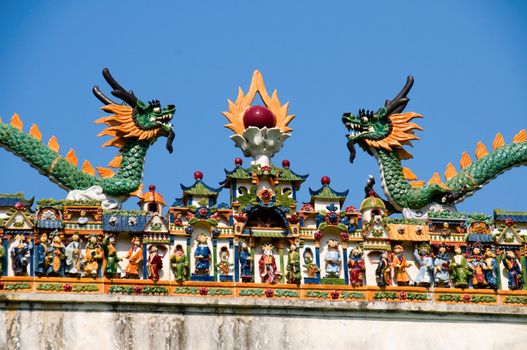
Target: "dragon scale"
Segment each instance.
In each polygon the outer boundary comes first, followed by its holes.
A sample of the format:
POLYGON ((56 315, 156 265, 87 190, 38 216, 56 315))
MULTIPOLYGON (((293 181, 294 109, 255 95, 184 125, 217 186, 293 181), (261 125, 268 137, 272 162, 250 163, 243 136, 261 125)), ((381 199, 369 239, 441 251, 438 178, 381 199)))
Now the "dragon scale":
POLYGON ((375 154, 381 168, 383 188, 390 201, 399 209, 403 208, 420 209, 432 202, 441 202, 443 197, 448 193, 452 193, 456 202, 467 197, 501 173, 517 165, 527 163, 527 142, 523 142, 504 145, 466 167, 449 180, 444 183, 445 187, 435 183, 428 183, 421 187, 412 187, 404 176, 400 158, 396 152, 388 152, 380 149, 375 154))

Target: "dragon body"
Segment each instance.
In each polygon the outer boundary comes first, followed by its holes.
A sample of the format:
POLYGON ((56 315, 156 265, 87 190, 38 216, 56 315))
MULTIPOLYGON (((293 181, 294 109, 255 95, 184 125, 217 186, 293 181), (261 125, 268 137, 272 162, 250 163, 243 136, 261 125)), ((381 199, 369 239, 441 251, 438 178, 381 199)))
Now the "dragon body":
POLYGON ((81 169, 77 167, 78 161, 74 151, 70 150, 64 157, 59 154, 59 145, 54 135, 47 144, 41 143, 41 134, 37 126, 33 125, 28 133, 23 132, 23 123, 15 113, 9 124, 0 122, 0 145, 21 158, 68 192, 68 199, 87 199, 112 200, 118 204, 128 197, 141 191, 141 183, 145 158, 149 147, 161 136, 168 136, 167 148, 171 153, 174 134, 170 122, 175 111, 175 106, 171 105, 162 108, 156 99, 147 105, 137 98, 132 91, 125 91, 114 79, 106 67, 103 71, 103 76, 113 89, 112 94, 124 101, 128 105, 118 104, 103 94, 96 85, 93 89, 95 96, 105 104, 101 109, 111 114, 95 122, 109 126, 98 135, 106 135, 114 137, 102 146, 114 146, 119 148, 119 154, 107 165, 117 169, 117 173, 108 168, 97 167, 100 176, 96 176, 95 171, 89 162, 85 161, 81 169))
POLYGON ((392 208, 408 217, 419 217, 431 210, 455 210, 454 204, 471 195, 492 179, 501 173, 515 166, 527 163, 527 133, 524 129, 514 136, 513 144, 505 144, 501 134, 497 134, 493 144, 493 149, 490 153, 483 143, 479 142, 476 149, 476 160, 473 161, 467 153, 463 153, 460 163, 461 168, 459 172, 450 162, 444 172, 445 180, 444 182, 437 171, 428 182, 419 181, 411 170, 402 166, 401 161, 412 157, 403 147, 420 138, 415 135, 415 130, 423 130, 411 120, 423 117, 416 113, 403 111, 409 101, 407 95, 413 84, 413 78, 410 76, 401 92, 392 100, 387 100, 384 106, 376 112, 359 110, 358 116, 345 112, 341 120, 350 132, 347 136, 351 163, 355 156, 354 144, 359 144, 364 150, 377 159, 380 169, 383 189, 392 208))

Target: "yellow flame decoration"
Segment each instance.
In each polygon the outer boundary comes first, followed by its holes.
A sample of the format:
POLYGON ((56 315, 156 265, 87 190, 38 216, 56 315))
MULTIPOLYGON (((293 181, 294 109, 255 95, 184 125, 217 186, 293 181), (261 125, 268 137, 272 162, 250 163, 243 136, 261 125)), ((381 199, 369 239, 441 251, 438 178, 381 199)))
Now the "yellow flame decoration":
POLYGON ((66 154, 65 159, 69 162, 76 167, 78 164, 78 159, 76 155, 74 150, 70 148, 69 152, 66 154))
POLYGON ((83 172, 84 172, 90 175, 95 176, 95 171, 93 167, 89 161, 87 160, 85 160, 82 167, 83 172))
POLYGON ((480 141, 477 143, 476 154, 475 152, 477 159, 480 159, 488 154, 488 151, 485 145, 480 141))
POLYGON ((41 141, 42 137, 42 135, 37 125, 35 124, 33 124, 30 129, 29 134, 33 137, 37 139, 39 141, 41 141))
POLYGON ((495 138, 493 142, 493 148, 494 150, 505 145, 504 139, 501 133, 497 133, 495 138))
POLYGON ((10 125, 19 130, 22 131, 23 125, 23 123, 18 114, 14 113, 11 119, 10 124, 10 125))
POLYGON ((241 134, 244 132, 245 128, 243 121, 243 116, 245 112, 251 105, 258 92, 264 104, 276 117, 276 126, 284 133, 294 130, 287 125, 294 119, 295 115, 288 115, 288 103, 282 105, 278 99, 277 90, 274 90, 272 96, 269 96, 265 87, 262 75, 259 70, 255 70, 253 74, 251 84, 246 95, 240 87, 238 91, 238 96, 235 102, 228 100, 229 108, 229 112, 221 112, 230 122, 224 126, 237 134, 241 134))
POLYGON ((527 134, 525 129, 522 129, 514 136, 513 143, 517 143, 526 142, 527 140, 527 134))

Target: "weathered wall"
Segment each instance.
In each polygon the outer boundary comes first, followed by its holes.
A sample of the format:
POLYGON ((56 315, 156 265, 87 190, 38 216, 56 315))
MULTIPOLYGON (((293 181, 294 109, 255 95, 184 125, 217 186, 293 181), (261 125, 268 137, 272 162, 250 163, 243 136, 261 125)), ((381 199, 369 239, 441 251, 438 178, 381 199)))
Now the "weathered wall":
POLYGON ((92 350, 115 349, 326 349, 457 349, 523 349, 527 343, 527 307, 518 307, 414 303, 352 302, 347 303, 326 301, 200 298, 192 297, 161 297, 88 295, 18 294, 0 294, 0 349, 88 349, 92 350))

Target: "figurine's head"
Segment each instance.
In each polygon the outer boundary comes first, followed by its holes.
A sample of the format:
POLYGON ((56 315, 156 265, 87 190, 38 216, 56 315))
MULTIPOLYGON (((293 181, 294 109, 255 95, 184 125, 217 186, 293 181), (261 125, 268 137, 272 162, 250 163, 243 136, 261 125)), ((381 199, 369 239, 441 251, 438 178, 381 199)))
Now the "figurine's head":
POLYGON ((481 249, 478 247, 474 247, 472 251, 474 253, 472 254, 479 255, 481 253, 481 249))
POLYGON ((292 251, 296 251, 297 248, 295 244, 291 244, 289 250, 292 251))
POLYGON ((331 250, 335 250, 338 249, 339 244, 337 240, 332 239, 330 240, 329 240, 327 244, 329 249, 331 250))
POLYGON ((495 258, 496 256, 488 246, 485 250, 484 257, 487 258, 495 258))
POLYGON ((401 254, 403 251, 403 247, 401 245, 397 245, 393 247, 395 248, 393 249, 395 254, 401 254))
POLYGON ((95 235, 93 234, 89 236, 89 242, 92 244, 96 244, 98 240, 98 237, 95 235))
POLYGON ((440 245, 438 250, 440 254, 445 254, 446 250, 446 246, 442 245, 440 245))
POLYGON ((512 250, 508 250, 506 253, 506 257, 509 259, 513 259, 515 258, 515 254, 512 250))
POLYGON ((158 250, 157 246, 153 245, 150 247, 150 253, 153 254, 158 252, 158 250))
POLYGON ((43 233, 42 235, 41 233, 40 240, 43 244, 44 243, 48 241, 48 235, 46 233, 43 233))
POLYGON ((454 251, 457 255, 458 255, 462 254, 462 250, 460 246, 455 246, 454 251))
POLYGON ((358 247, 354 247, 351 252, 352 252, 352 256, 357 257, 361 256, 362 254, 362 250, 361 248, 357 246, 358 247))
POLYGON ((270 244, 266 244, 262 247, 264 254, 265 255, 269 256, 273 254, 273 249, 274 247, 270 244))
POLYGON ((139 237, 134 237, 132 240, 132 244, 137 247, 141 245, 141 241, 139 237))
POLYGON ((114 236, 110 236, 109 239, 109 243, 112 245, 114 245, 116 241, 116 240, 114 236))
POLYGON ((106 105, 101 108, 105 111, 114 114, 99 119, 95 122, 107 124, 108 128, 101 132, 98 136, 107 135, 115 137, 102 146, 114 146, 122 148, 127 140, 150 141, 151 144, 161 136, 168 136, 166 147, 171 154, 174 135, 170 122, 175 112, 175 105, 161 106, 159 100, 153 100, 147 104, 137 98, 131 90, 127 91, 120 85, 114 79, 106 67, 103 71, 103 75, 105 79, 113 89, 112 94, 129 105, 121 105, 104 95, 96 85, 92 90, 98 99, 106 105))
POLYGON ((72 236, 72 241, 77 242, 80 240, 80 237, 78 233, 74 233, 72 236))
POLYGON ((201 234, 200 233, 196 239, 199 245, 200 244, 206 244, 208 239, 206 235, 202 233, 201 234))
POLYGON ((358 143, 361 147, 371 154, 378 149, 382 149, 386 151, 391 151, 395 149, 400 150, 400 157, 409 155, 403 148, 404 145, 411 145, 411 140, 415 140, 420 139, 414 134, 414 130, 422 130, 422 128, 415 124, 409 122, 413 119, 422 117, 416 113, 401 113, 406 106, 409 100, 407 95, 413 84, 413 77, 409 76, 406 84, 400 93, 392 100, 387 100, 384 106, 376 112, 360 109, 357 115, 350 113, 343 113, 342 121, 350 133, 347 135, 348 141, 348 147, 350 151, 350 161, 353 162, 355 155, 354 144, 358 143))

